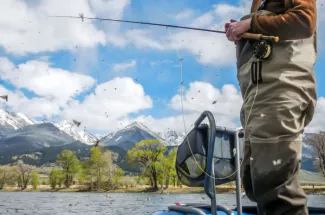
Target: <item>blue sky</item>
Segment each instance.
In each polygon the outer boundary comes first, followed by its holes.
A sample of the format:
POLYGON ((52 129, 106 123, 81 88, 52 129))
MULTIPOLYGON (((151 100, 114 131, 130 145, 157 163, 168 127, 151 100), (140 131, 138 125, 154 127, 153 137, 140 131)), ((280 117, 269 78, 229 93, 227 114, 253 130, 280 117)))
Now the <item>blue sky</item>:
MULTIPOLYGON (((70 120, 75 119, 83 122, 83 126, 94 133, 106 133, 123 127, 135 120, 141 121, 157 131, 165 131, 169 129, 184 131, 180 108, 180 70, 177 51, 184 58, 183 65, 184 92, 186 96, 184 102, 187 130, 200 113, 207 109, 212 111, 216 118, 217 124, 234 127, 239 126, 238 119, 241 102, 235 67, 235 46, 222 35, 173 29, 168 32, 165 28, 130 24, 121 24, 95 21, 66 19, 48 18, 48 15, 77 15, 82 12, 86 16, 135 20, 191 26, 223 30, 223 24, 231 18, 237 19, 249 12, 250 1, 214 1, 210 0, 202 1, 181 0, 177 1, 163 0, 107 0, 35 1, 12 0, 0 2, 0 6, 5 12, 0 15, 0 55, 1 93, 10 95, 8 104, 1 101, 2 107, 10 111, 21 112, 34 119, 70 120), (211 105, 214 100, 217 104, 211 105)), ((325 87, 321 82, 325 77, 323 70, 325 63, 325 52, 324 41, 320 39, 318 58, 315 68, 319 101, 316 115, 325 114, 325 87)), ((323 27, 325 25, 324 8, 319 5, 319 38, 324 38, 325 34, 323 27)), ((316 131, 325 127, 325 121, 317 117, 311 124, 310 129, 316 131)))

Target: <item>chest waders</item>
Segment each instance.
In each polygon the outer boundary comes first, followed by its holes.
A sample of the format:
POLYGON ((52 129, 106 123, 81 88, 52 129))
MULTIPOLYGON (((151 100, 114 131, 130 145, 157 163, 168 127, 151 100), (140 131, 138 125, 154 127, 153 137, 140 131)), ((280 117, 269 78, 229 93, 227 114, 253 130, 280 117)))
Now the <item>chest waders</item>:
MULTIPOLYGON (((317 55, 317 39, 315 33, 311 38, 297 40, 281 40, 266 47, 266 41, 256 45, 256 41, 241 39, 237 44, 237 76, 244 103, 241 110, 241 124, 245 130, 244 139, 244 157, 242 173, 243 185, 249 199, 256 202, 264 210, 263 214, 272 215, 288 214, 293 215, 303 215, 308 214, 306 204, 307 200, 298 180, 298 174, 301 166, 302 136, 304 129, 312 120, 317 99, 314 66, 317 55)), ((262 15, 271 16, 276 14, 262 10, 257 12, 262 15)), ((254 14, 249 14, 241 19, 247 19, 254 14)))

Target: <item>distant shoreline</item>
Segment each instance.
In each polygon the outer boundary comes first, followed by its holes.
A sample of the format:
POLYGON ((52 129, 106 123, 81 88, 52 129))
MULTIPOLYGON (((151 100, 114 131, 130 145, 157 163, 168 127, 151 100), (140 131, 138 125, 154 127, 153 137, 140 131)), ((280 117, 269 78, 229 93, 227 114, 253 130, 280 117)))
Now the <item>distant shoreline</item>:
MULTIPOLYGON (((122 187, 115 190, 105 191, 100 191, 103 193, 146 193, 169 194, 175 194, 198 193, 204 193, 203 188, 189 187, 184 186, 182 187, 177 187, 169 186, 169 188, 163 190, 159 189, 158 191, 150 191, 149 186, 135 186, 133 187, 122 187)), ((53 189, 48 185, 40 185, 37 190, 32 190, 32 186, 28 186, 25 190, 22 190, 18 187, 4 187, 0 192, 92 192, 96 193, 98 191, 89 191, 89 186, 79 185, 74 185, 69 188, 59 188, 53 189)), ((306 194, 311 195, 325 195, 325 185, 312 186, 308 185, 303 185, 302 187, 306 194)), ((218 194, 233 194, 236 190, 235 186, 224 185, 216 186, 216 190, 218 194)), ((241 191, 244 192, 244 190, 241 191)))

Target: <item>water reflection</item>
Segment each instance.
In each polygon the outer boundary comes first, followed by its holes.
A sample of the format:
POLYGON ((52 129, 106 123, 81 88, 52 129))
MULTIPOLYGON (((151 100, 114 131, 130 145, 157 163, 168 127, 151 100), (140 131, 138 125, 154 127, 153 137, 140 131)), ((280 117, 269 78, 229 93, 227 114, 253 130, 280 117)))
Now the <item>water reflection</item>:
MULTIPOLYGON (((34 192, 0 192, 0 214, 22 214, 26 215, 33 214, 59 214, 64 215, 69 214, 76 214, 81 215, 85 214, 90 215, 107 214, 118 215, 133 214, 137 215, 146 214, 152 214, 154 211, 167 209, 168 204, 169 205, 175 204, 175 202, 186 203, 209 203, 209 199, 203 194, 171 194, 167 195, 139 193, 68 193, 34 192)), ((222 204, 231 208, 235 206, 235 195, 228 194, 230 195, 218 195, 218 204, 222 204)), ((309 206, 322 206, 325 201, 325 196, 309 196, 309 206)), ((244 204, 249 204, 248 199, 244 200, 244 204)))

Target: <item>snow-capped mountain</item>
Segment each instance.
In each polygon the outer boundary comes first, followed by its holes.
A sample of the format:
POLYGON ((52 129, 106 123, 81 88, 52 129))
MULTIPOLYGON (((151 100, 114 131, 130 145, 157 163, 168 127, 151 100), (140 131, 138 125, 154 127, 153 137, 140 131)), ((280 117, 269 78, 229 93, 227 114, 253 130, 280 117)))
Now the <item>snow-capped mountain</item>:
POLYGON ((17 130, 18 129, 23 127, 27 125, 32 125, 36 123, 23 114, 21 113, 14 113, 6 111, 2 109, 0 109, 0 124, 1 126, 17 130))
POLYGON ((105 136, 101 136, 100 138, 100 142, 102 142, 109 141, 114 135, 113 131, 112 133, 109 134, 105 136))
POLYGON ((0 138, 2 138, 8 133, 11 131, 14 131, 29 125, 34 125, 35 123, 34 121, 28 118, 28 117, 21 113, 16 113, 5 111, 7 110, 0 109, 0 138))
POLYGON ((74 139, 86 144, 93 145, 97 140, 97 138, 85 130, 77 131, 76 127, 72 122, 65 120, 62 121, 58 123, 53 123, 57 128, 74 138, 74 139))
POLYGON ((124 148, 129 148, 134 146, 136 142, 146 139, 157 139, 167 146, 177 146, 181 144, 185 137, 185 133, 180 133, 175 131, 159 132, 155 132, 142 123, 137 121, 135 121, 130 124, 121 130, 120 130, 113 134, 112 133, 102 138, 100 142, 101 145, 118 145, 124 148))
POLYGON ((129 125, 127 126, 123 129, 120 131, 122 132, 126 130, 131 130, 137 128, 141 129, 141 130, 145 131, 156 139, 161 140, 159 141, 163 141, 163 140, 158 134, 147 127, 147 126, 140 122, 136 121, 133 122, 129 125))
POLYGON ((154 132, 142 123, 135 121, 123 129, 118 131, 112 135, 112 134, 109 135, 101 139, 100 144, 100 145, 105 146, 118 146, 124 150, 128 150, 132 148, 138 142, 148 139, 157 139, 164 143, 164 140, 154 132))
POLYGON ((163 132, 159 132, 157 133, 164 141, 167 146, 177 146, 181 144, 186 136, 184 132, 182 133, 170 130, 171 131, 163 132))

